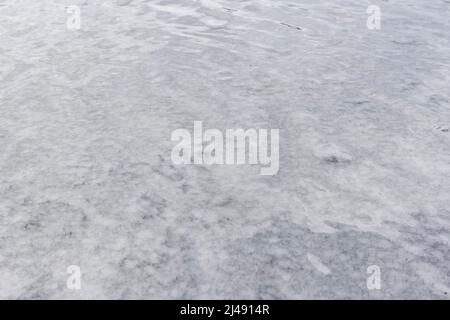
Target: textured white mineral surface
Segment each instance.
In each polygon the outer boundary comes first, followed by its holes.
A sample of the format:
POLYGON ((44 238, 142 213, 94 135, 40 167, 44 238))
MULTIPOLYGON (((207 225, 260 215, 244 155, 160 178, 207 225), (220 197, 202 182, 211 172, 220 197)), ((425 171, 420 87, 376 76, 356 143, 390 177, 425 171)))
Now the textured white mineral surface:
POLYGON ((114 1, 0 0, 0 299, 180 299, 419 298, 448 299, 450 287, 450 4, 449 0, 341 0, 126 0, 114 1), (179 128, 191 129, 195 120, 210 128, 280 128, 280 167, 277 176, 261 176, 257 165, 173 165, 171 132, 179 128), (378 5, 381 10, 381 30, 367 29, 368 5, 378 5), (67 288, 67 268, 73 264, 81 269, 81 290, 67 288), (381 279, 380 289, 369 290, 367 269, 378 265, 381 279), (81 29, 68 28, 69 6, 80 8, 81 29))

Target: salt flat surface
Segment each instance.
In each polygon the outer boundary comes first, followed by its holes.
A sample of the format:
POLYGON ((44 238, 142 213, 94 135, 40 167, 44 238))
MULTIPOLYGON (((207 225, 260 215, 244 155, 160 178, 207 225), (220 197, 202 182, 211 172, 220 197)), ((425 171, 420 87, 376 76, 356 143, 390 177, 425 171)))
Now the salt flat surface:
POLYGON ((170 299, 429 298, 448 299, 450 292, 450 4, 448 0, 344 1, 316 0, 171 0, 69 1, 1 0, 0 13, 0 298, 7 299, 155 299, 170 299), (171 132, 178 128, 192 129, 195 120, 201 120, 207 128, 280 128, 280 172, 274 176, 260 176, 258 166, 174 166, 171 160, 171 132), (67 266, 78 265, 82 272, 82 290, 66 289, 67 266), (366 28, 368 5, 380 5, 383 25, 379 31, 366 28), (81 30, 67 30, 68 5, 78 5, 81 11, 81 30), (367 290, 368 266, 380 266, 381 290, 367 290))

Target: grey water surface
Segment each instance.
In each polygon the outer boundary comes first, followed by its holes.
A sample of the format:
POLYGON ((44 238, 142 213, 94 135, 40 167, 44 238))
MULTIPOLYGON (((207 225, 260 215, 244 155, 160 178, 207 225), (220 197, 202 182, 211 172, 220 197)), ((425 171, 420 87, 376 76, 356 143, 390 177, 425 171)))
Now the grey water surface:
POLYGON ((0 299, 300 299, 304 298, 419 299, 448 299, 450 288, 450 4, 449 0, 195 0, 84 0, 0 0, 0 299), (276 176, 262 176, 257 165, 173 165, 171 133, 180 127, 192 130, 194 121, 203 121, 204 128, 280 128, 280 169, 276 176), (378 5, 381 10, 381 30, 371 30, 366 27, 368 5, 378 5), (73 290, 66 286, 71 264, 81 268, 81 290, 73 290), (369 265, 380 267, 380 289, 368 290, 369 265), (71 4, 80 8, 81 28, 73 30, 67 26, 71 4))

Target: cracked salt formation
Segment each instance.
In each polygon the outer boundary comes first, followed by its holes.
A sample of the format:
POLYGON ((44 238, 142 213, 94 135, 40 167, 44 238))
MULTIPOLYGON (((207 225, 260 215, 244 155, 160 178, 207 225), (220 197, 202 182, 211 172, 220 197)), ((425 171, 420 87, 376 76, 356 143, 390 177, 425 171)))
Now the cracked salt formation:
POLYGON ((6 0, 0 3, 0 269, 0 299, 221 299, 376 298, 449 299, 450 194, 450 125, 450 13, 447 1, 380 1, 382 29, 368 31, 366 7, 376 3, 352 0, 337 3, 330 0, 231 1, 127 0, 104 2, 73 0, 20 1, 6 0), (199 119, 209 128, 280 128, 280 170, 276 176, 260 176, 258 166, 174 166, 171 160, 171 132, 179 128, 189 128, 199 119), (81 30, 67 30, 67 6, 78 5, 81 13, 81 30), (80 291, 67 288, 68 266, 79 266, 82 274, 80 291), (368 290, 368 266, 380 266, 381 289, 368 290))

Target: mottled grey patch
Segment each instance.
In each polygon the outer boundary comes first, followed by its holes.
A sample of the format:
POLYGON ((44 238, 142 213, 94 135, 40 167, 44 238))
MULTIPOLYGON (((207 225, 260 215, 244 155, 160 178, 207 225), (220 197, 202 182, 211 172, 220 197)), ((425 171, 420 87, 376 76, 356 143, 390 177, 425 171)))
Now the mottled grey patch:
POLYGON ((145 219, 154 218, 156 214, 157 215, 160 216, 164 211, 167 205, 167 201, 158 194, 153 192, 149 193, 146 193, 141 196, 139 200, 139 204, 144 212, 143 214, 143 218, 145 219))
MULTIPOLYGON (((337 224, 332 225, 339 231, 329 234, 315 233, 304 227, 279 219, 275 219, 272 226, 260 231, 250 238, 238 240, 226 247, 227 258, 221 262, 219 273, 221 282, 219 291, 224 293, 223 298, 236 297, 235 292, 243 292, 238 298, 255 299, 328 298, 348 299, 425 298, 444 298, 435 293, 431 287, 418 277, 412 263, 419 261, 428 261, 428 257, 415 256, 393 242, 374 233, 365 233, 337 224), (366 281, 368 276, 366 270, 369 265, 378 265, 381 269, 382 290, 367 290, 366 281), (331 273, 318 272, 308 260, 308 253, 320 256, 322 263, 328 267, 331 273)), ((441 257, 439 261, 432 261, 445 270, 446 257, 441 257)))
POLYGON ((183 180, 183 176, 182 171, 171 163, 171 160, 167 160, 160 155, 159 156, 159 165, 153 167, 153 171, 172 181, 179 181, 183 180))

